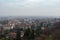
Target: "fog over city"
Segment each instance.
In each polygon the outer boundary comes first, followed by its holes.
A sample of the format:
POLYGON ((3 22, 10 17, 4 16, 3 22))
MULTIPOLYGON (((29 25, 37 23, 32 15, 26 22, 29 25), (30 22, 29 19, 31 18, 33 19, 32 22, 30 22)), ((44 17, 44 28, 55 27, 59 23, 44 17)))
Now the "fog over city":
POLYGON ((0 0, 0 16, 48 16, 59 17, 60 15, 60 0, 0 0))

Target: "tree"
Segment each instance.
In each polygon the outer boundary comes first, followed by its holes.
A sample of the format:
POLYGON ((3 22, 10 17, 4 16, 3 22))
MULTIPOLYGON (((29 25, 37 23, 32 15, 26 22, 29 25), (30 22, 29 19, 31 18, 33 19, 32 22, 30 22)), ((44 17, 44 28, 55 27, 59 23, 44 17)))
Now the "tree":
POLYGON ((36 39, 35 38, 34 30, 32 30, 31 35, 32 36, 30 36, 32 40, 36 39))
POLYGON ((35 30, 35 24, 32 24, 31 26, 31 30, 35 30))
POLYGON ((42 24, 44 24, 42 22, 38 24, 36 31, 37 36, 40 36, 42 24))
POLYGON ((21 36, 20 29, 18 27, 16 34, 16 40, 21 40, 20 34, 21 36))
POLYGON ((56 27, 52 28, 53 30, 51 34, 52 34, 53 40, 60 40, 60 22, 58 22, 53 25, 56 27))
POLYGON ((7 24, 8 22, 8 20, 2 20, 1 22, 0 20, 0 24, 7 24))
POLYGON ((26 40, 30 40, 31 36, 30 38, 31 34, 31 32, 29 28, 25 30, 24 37, 26 40))

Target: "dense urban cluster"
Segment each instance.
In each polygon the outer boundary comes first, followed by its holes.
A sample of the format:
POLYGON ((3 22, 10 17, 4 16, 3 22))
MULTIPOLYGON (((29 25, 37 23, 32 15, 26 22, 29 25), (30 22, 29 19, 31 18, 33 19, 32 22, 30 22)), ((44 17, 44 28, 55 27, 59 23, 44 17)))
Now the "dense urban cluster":
MULTIPOLYGON (((55 29, 56 22, 58 24, 59 21, 60 23, 60 19, 54 18, 39 18, 31 17, 33 18, 29 17, 28 18, 24 17, 20 17, 22 18, 16 17, 12 18, 0 18, 1 19, 0 22, 0 39, 3 40, 51 40, 49 39, 53 40, 52 36, 54 31, 53 29, 55 29)), ((60 24, 59 23, 59 25, 60 25, 60 24)), ((56 29, 56 31, 57 31, 57 30, 56 29)), ((54 40, 55 40, 55 39, 54 38, 54 40)))

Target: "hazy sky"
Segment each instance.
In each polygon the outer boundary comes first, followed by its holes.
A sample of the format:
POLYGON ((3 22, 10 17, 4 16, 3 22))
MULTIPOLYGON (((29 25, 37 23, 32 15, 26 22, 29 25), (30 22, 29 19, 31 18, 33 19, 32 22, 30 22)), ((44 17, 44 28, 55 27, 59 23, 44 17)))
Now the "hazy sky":
POLYGON ((0 0, 0 16, 60 16, 60 0, 0 0))

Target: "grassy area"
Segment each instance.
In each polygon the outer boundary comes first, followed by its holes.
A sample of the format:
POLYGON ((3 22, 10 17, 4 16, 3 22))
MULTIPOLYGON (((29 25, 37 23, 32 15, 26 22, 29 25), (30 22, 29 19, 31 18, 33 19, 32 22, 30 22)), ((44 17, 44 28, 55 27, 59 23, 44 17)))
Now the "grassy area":
MULTIPOLYGON (((45 40, 52 40, 52 36, 50 34, 49 37, 45 40)), ((1 38, 0 40, 5 40, 5 38, 1 38)), ((12 40, 12 39, 11 38, 11 40, 12 40)))
POLYGON ((5 38, 1 38, 0 40, 5 40, 5 38))
POLYGON ((48 35, 50 36, 45 40, 52 40, 52 35, 48 35))
MULTIPOLYGON (((0 40, 7 40, 9 39, 1 38, 0 40)), ((11 39, 9 40, 14 40, 12 39, 11 39)))

